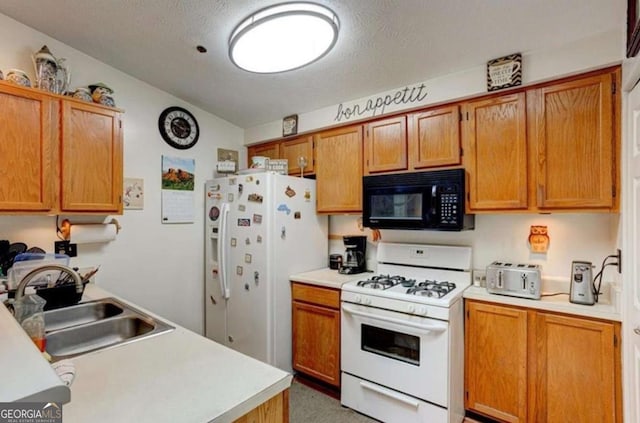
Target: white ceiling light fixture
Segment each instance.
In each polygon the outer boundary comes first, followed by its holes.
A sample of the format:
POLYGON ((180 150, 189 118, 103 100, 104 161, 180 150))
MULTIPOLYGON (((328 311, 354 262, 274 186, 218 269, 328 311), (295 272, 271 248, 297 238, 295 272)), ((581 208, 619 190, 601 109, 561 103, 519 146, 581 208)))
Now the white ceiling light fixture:
POLYGON ((337 15, 329 9, 321 5, 305 2, 293 2, 274 5, 256 12, 241 22, 234 30, 229 40, 229 55, 233 63, 242 69, 256 73, 276 73, 296 69, 312 63, 327 54, 336 43, 339 30, 339 21, 337 15))

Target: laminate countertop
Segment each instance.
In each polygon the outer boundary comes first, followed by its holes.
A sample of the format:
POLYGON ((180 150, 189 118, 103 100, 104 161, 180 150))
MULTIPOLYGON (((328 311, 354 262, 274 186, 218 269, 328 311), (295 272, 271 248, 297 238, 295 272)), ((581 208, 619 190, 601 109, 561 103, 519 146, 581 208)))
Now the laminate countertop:
POLYGON ((351 281, 367 279, 372 276, 372 272, 365 272, 357 274, 341 274, 336 270, 328 268, 323 268, 288 276, 291 282, 299 282, 319 286, 337 289, 341 289, 343 284, 351 281))
MULTIPOLYGON (((469 299, 478 300, 507 305, 517 306, 546 311, 550 311, 619 322, 622 318, 620 310, 616 305, 616 301, 611 301, 612 297, 603 297, 599 302, 594 305, 586 305, 576 304, 569 302, 568 283, 565 288, 560 290, 548 291, 543 290, 541 300, 536 300, 488 293, 485 287, 472 286, 465 290, 463 294, 464 298, 469 299), (566 292, 568 293, 549 296, 545 296, 545 294, 560 292, 566 292)), ((617 294, 617 290, 612 287, 612 294, 614 298, 617 294)))
MULTIPOLYGON (((83 422, 194 422, 231 422, 288 388, 293 377, 288 373, 232 350, 153 314, 134 304, 129 304, 174 326, 174 330, 131 343, 72 358, 76 371, 75 379, 71 387, 71 402, 63 406, 63 418, 65 423, 83 422)), ((87 284, 83 301, 114 296, 92 284, 87 284)))

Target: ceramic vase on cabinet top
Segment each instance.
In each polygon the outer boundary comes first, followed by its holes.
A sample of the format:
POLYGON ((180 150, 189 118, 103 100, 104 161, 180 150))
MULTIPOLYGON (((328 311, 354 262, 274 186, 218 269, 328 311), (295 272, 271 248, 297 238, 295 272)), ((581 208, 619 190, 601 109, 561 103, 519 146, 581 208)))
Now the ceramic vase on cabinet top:
POLYGON ((6 80, 17 85, 27 87, 31 87, 31 81, 24 71, 17 69, 8 69, 6 76, 6 80))
POLYGON ((64 94, 68 87, 70 82, 70 73, 67 68, 65 59, 56 59, 51 53, 46 45, 32 56, 36 75, 36 88, 58 94, 64 94))

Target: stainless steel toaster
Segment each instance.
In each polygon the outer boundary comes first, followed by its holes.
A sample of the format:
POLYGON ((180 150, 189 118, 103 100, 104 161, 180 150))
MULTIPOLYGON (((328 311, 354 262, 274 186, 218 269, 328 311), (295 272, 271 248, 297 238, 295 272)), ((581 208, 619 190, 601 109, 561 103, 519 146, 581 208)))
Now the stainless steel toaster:
POLYGON ((490 293, 533 299, 540 299, 541 295, 541 268, 539 265, 504 262, 495 261, 486 267, 486 289, 490 293))

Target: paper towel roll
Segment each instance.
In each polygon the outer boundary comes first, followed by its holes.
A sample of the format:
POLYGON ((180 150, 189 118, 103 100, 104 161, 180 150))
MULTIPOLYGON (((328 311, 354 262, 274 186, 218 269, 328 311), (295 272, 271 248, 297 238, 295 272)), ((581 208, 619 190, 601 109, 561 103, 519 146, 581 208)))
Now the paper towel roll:
POLYGON ((113 223, 107 224, 91 224, 71 225, 70 242, 78 244, 97 243, 109 242, 110 241, 115 240, 117 234, 118 228, 117 224, 113 223))

